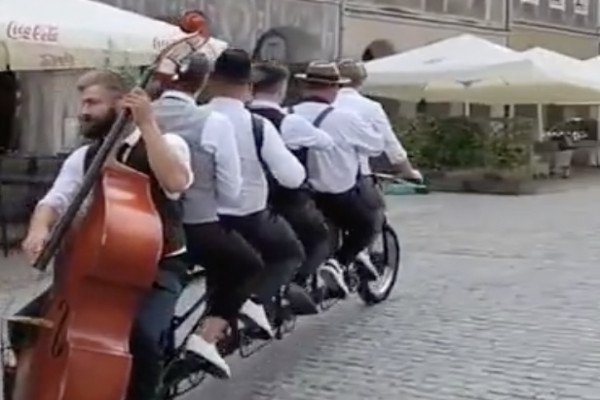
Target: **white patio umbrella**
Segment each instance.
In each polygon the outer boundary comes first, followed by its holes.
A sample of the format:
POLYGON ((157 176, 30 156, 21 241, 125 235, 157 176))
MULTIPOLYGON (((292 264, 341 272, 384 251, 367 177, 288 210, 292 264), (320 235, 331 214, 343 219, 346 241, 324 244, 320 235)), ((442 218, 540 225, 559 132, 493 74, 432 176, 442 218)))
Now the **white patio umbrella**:
POLYGON ((520 53, 470 35, 462 35, 404 53, 369 62, 366 66, 369 75, 364 88, 366 93, 410 101, 418 101, 422 99, 432 102, 464 102, 490 104, 530 104, 535 103, 580 104, 600 102, 600 82, 581 61, 540 49, 520 53))
MULTIPOLYGON (((0 71, 8 66, 13 70, 37 70, 100 67, 105 65, 109 62, 111 66, 137 66, 149 64, 162 48, 171 41, 184 35, 176 26, 90 0, 1 0, 0 5, 0 71)), ((218 51, 227 45, 212 38, 210 51, 218 51)))

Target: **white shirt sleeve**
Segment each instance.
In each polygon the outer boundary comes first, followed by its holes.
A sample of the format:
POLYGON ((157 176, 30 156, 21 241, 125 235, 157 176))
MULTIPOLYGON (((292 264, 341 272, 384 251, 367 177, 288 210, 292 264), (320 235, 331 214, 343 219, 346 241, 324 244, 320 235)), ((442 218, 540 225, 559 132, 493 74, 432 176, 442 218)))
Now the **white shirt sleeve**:
POLYGON ((372 121, 375 129, 379 132, 383 134, 384 142, 384 151, 390 162, 394 165, 404 162, 408 157, 407 153, 397 136, 395 134, 388 118, 383 108, 380 104, 374 104, 373 116, 372 121))
POLYGON ((263 118, 264 124, 264 128, 263 133, 264 139, 261 151, 262 158, 267 165, 270 171, 279 184, 287 188, 298 188, 304 181, 306 177, 305 169, 295 156, 287 149, 280 135, 270 121, 263 118))
POLYGON ((343 132, 345 138, 349 143, 355 147, 358 153, 368 156, 377 156, 384 150, 384 139, 382 134, 378 132, 366 121, 357 114, 349 111, 338 109, 338 113, 337 118, 338 122, 338 126, 343 132))
MULTIPOLYGON (((169 147, 174 153, 181 163, 185 165, 188 173, 188 181, 186 187, 184 191, 188 189, 193 182, 194 178, 193 172, 191 166, 191 156, 189 147, 183 138, 175 134, 165 133, 163 136, 169 147)), ((167 197, 172 200, 177 200, 181 197, 181 192, 177 193, 172 193, 167 191, 163 189, 167 197)))
POLYGON ((83 181, 84 173, 84 161, 87 150, 89 146, 83 146, 73 152, 67 158, 64 162, 51 188, 43 198, 37 204, 50 207, 60 215, 64 213, 75 196, 83 181))
POLYGON ((305 147, 317 150, 325 150, 330 149, 334 146, 334 142, 328 133, 314 126, 311 122, 304 118, 294 114, 289 114, 283 119, 281 129, 281 136, 286 146, 291 149, 296 149, 305 147))
POLYGON ((228 118, 222 115, 216 113, 212 113, 205 123, 202 138, 202 145, 204 149, 215 156, 216 168, 217 190, 219 198, 225 201, 235 201, 240 195, 242 187, 242 183, 241 162, 236 141, 234 127, 228 118))

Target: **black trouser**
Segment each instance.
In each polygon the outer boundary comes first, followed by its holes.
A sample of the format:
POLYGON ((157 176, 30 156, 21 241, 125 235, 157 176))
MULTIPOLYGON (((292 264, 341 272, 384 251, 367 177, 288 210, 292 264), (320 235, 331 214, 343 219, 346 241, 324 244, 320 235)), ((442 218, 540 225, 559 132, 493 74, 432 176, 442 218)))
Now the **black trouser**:
POLYGON ((318 207, 322 210, 324 215, 337 227, 343 231, 344 238, 341 248, 336 251, 335 256, 338 261, 343 265, 348 265, 353 262, 358 254, 372 242, 376 234, 376 225, 378 217, 378 209, 375 204, 375 199, 371 197, 371 194, 361 187, 364 185, 358 185, 343 193, 338 194, 320 193, 315 193, 315 199, 318 207))
POLYGON ((306 257, 304 262, 299 269, 294 280, 301 285, 305 284, 309 276, 315 273, 317 269, 327 258, 331 252, 328 227, 321 211, 317 208, 315 203, 311 196, 308 192, 298 191, 292 195, 273 199, 272 204, 273 211, 282 216, 291 226, 297 235, 303 246, 306 257))
POLYGON ((250 295, 250 282, 263 268, 263 262, 260 256, 254 248, 237 232, 225 227, 219 222, 201 224, 185 225, 188 253, 191 261, 204 267, 207 273, 207 286, 210 290, 210 297, 206 314, 210 316, 216 316, 228 320, 237 317, 239 310, 244 302, 250 295))
MULTIPOLYGON (((144 299, 133 326, 130 342, 130 350, 133 357, 133 363, 127 400, 152 400, 156 394, 160 381, 163 366, 165 342, 169 333, 177 301, 183 289, 183 280, 187 265, 183 256, 164 258, 160 264, 159 274, 151 290, 144 299)), ((9 325, 9 333, 12 346, 17 354, 26 345, 31 332, 26 325, 14 323, 9 325)), ((20 310, 16 315, 36 317, 41 316, 48 290, 20 310)))
POLYGON ((377 185, 375 177, 370 175, 360 175, 358 182, 359 194, 367 206, 371 208, 375 212, 374 225, 376 234, 381 233, 385 220, 385 199, 383 193, 377 185))
POLYGON ((302 246, 291 227, 283 218, 268 210, 264 210, 247 216, 220 216, 221 221, 225 226, 238 232, 259 252, 266 267, 258 274, 253 291, 263 304, 268 304, 278 292, 280 288, 290 282, 297 270, 304 260, 304 252, 302 246))

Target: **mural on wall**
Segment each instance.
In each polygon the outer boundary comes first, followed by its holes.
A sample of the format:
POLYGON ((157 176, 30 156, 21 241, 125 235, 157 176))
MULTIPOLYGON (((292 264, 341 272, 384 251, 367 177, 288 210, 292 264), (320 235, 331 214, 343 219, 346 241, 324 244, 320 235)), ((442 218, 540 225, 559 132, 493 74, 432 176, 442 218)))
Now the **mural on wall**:
POLYGON ((293 62, 310 55, 311 58, 333 59, 337 54, 339 19, 339 7, 336 2, 312 0, 144 0, 100 0, 107 3, 156 18, 172 21, 185 10, 199 9, 206 13, 211 23, 211 29, 215 36, 227 41, 236 47, 242 48, 252 53, 278 59, 285 54, 287 62, 291 57, 293 62), (311 46, 310 51, 301 47, 311 46), (262 38, 265 33, 269 40, 262 38), (256 48, 260 40, 261 48, 256 48))

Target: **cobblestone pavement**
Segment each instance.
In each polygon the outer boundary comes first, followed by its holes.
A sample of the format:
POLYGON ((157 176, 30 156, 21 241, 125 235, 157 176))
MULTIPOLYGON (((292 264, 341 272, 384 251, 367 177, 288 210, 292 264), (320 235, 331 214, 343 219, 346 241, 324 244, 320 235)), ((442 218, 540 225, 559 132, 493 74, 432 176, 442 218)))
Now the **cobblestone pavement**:
POLYGON ((600 219, 597 215, 600 188, 530 197, 502 197, 438 194, 426 196, 403 196, 389 199, 390 216, 401 235, 404 253, 402 279, 389 302, 373 308, 366 308, 357 300, 348 302, 320 317, 305 320, 292 335, 249 359, 231 361, 234 377, 230 382, 208 381, 185 400, 278 400, 341 399, 348 400, 479 399, 483 400, 548 399, 600 399, 600 330, 598 295, 600 291, 600 246, 596 237, 600 229, 600 219))
MULTIPOLYGON (((227 383, 210 379, 184 400, 356 400, 469 399, 492 400, 506 399, 583 400, 600 399, 600 323, 596 318, 600 288, 600 245, 595 235, 600 231, 600 219, 597 215, 600 188, 527 197, 507 197, 439 194, 388 198, 390 216, 403 244, 403 269, 401 279, 389 302, 368 309, 357 300, 347 301, 323 315, 302 320, 294 333, 247 360, 229 359, 235 377, 227 383)), ((20 298, 28 290, 21 281, 27 277, 15 267, 6 269, 14 278, 8 283, 4 279, 0 300, 5 302, 16 292, 20 298), (5 291, 8 285, 24 289, 5 291)))

